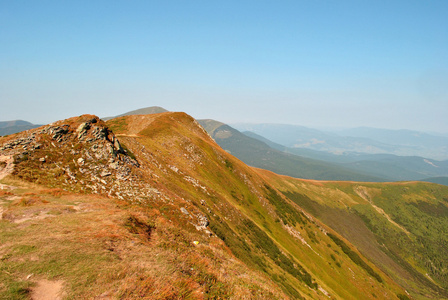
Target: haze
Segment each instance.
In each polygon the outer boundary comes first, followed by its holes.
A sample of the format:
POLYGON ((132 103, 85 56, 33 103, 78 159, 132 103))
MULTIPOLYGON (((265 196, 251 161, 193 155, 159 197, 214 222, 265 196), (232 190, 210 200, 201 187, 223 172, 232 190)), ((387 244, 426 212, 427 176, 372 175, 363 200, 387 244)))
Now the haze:
POLYGON ((21 119, 41 124, 86 113, 96 114, 102 117, 115 115, 138 108, 157 105, 173 111, 184 111, 197 118, 211 118, 225 122, 286 123, 317 127, 355 127, 359 126, 439 132, 448 132, 448 1, 301 1, 14 1, 0 1, 0 120, 21 119))

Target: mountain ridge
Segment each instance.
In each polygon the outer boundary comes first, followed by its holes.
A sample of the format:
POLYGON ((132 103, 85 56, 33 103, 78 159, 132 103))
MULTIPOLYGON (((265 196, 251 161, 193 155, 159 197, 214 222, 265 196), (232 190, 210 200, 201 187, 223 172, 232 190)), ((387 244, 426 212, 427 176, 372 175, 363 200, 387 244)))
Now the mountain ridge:
MULTIPOLYGON (((137 115, 115 118, 105 123, 95 116, 82 116, 54 123, 33 131, 0 138, 2 155, 12 155, 15 166, 11 177, 1 180, 6 185, 33 183, 61 189, 75 195, 96 195, 109 197, 103 205, 115 205, 116 215, 127 218, 111 220, 115 235, 108 235, 92 248, 85 238, 77 241, 89 249, 83 260, 64 258, 60 245, 57 239, 51 250, 33 239, 15 245, 12 239, 19 239, 12 231, 26 235, 25 228, 37 228, 53 219, 61 221, 92 214, 75 205, 82 213, 75 213, 76 209, 58 208, 60 199, 45 192, 41 196, 21 194, 20 189, 8 189, 8 194, 0 194, 4 219, 0 223, 5 230, 0 232, 10 245, 0 253, 5 266, 16 270, 15 277, 1 272, 2 282, 25 287, 30 286, 27 276, 31 270, 37 277, 44 276, 44 268, 51 266, 51 273, 67 282, 66 291, 69 295, 124 295, 132 299, 140 295, 154 295, 154 284, 163 289, 169 284, 174 288, 164 291, 164 296, 177 297, 184 294, 193 299, 240 297, 268 299, 326 299, 330 297, 349 299, 385 298, 408 299, 407 292, 421 299, 448 298, 443 270, 446 264, 443 252, 422 248, 413 243, 414 237, 432 247, 432 230, 421 235, 415 226, 398 216, 382 198, 394 199, 404 216, 411 216, 409 209, 438 228, 443 225, 445 210, 439 217, 432 207, 447 208, 448 191, 446 187, 427 183, 373 183, 300 180, 249 167, 223 150, 193 118, 184 113, 162 113, 148 116, 137 115), (132 248, 125 247, 125 241, 136 241, 137 236, 144 243, 139 248, 151 262, 160 254, 163 262, 182 271, 173 273, 166 270, 157 274, 144 266, 138 271, 146 277, 138 281, 132 271, 125 271, 122 276, 102 283, 95 280, 72 284, 80 275, 66 273, 63 265, 52 265, 46 258, 57 254, 73 270, 79 269, 79 265, 96 257, 97 249, 107 248, 108 261, 118 264, 114 254, 121 258, 121 264, 128 264, 127 257, 134 257, 132 248), (375 231, 374 225, 391 233, 408 231, 412 239, 396 238, 410 249, 416 248, 418 254, 433 260, 438 269, 432 269, 421 260, 409 261, 407 249, 375 246, 368 252, 359 236, 346 233, 354 224, 364 225, 362 233, 369 233, 372 238, 366 245, 376 245, 382 231, 375 231), (60 212, 53 217, 36 213, 36 209, 49 204, 60 212), (217 260, 228 267, 224 271, 241 275, 226 277, 217 267, 217 260), (38 255, 39 259, 18 261, 12 257, 38 255), (21 205, 12 204, 10 196, 15 194, 19 197, 21 205), (434 283, 423 279, 425 271, 433 277, 434 283), (174 253, 185 253, 180 260, 173 260, 174 253), (22 227, 13 220, 36 225, 22 227), (320 205, 322 215, 315 212, 316 202, 320 205), (124 229, 136 236, 123 237, 124 229), (45 256, 39 255, 41 247, 47 251, 45 256), (249 274, 258 281, 247 279, 249 274), (97 292, 88 294, 87 288, 97 292), (253 287, 248 293, 247 284, 253 287)), ((85 272, 98 279, 101 269, 89 269, 85 272)), ((123 270, 136 270, 129 265, 123 270)), ((0 288, 1 293, 9 292, 0 288)))
POLYGON ((279 174, 292 176, 297 178, 327 180, 349 180, 372 181, 384 181, 381 177, 369 176, 361 173, 357 173, 334 164, 316 160, 304 158, 291 154, 286 153, 270 147, 264 142, 247 136, 226 124, 211 120, 197 120, 204 127, 220 146, 246 163, 253 166, 270 170, 279 174))
POLYGON ((448 137, 436 136, 421 132, 406 130, 391 130, 367 128, 329 131, 321 131, 303 126, 283 124, 270 124, 266 123, 256 124, 235 123, 230 125, 241 131, 251 131, 268 139, 276 143, 292 148, 306 148, 323 151, 331 152, 337 154, 348 152, 358 152, 374 154, 386 153, 403 156, 421 156, 438 160, 444 160, 448 159, 448 137))

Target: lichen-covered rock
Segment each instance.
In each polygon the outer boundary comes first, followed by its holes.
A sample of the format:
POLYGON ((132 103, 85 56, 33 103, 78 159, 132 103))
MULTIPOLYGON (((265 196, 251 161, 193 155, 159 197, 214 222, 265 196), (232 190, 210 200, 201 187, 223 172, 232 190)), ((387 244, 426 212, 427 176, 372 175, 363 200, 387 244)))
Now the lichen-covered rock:
POLYGON ((139 175, 132 171, 139 168, 139 163, 133 158, 129 157, 112 131, 108 128, 104 122, 94 115, 83 115, 81 116, 56 122, 45 126, 6 137, 0 139, 0 155, 13 157, 15 166, 13 173, 14 175, 26 180, 66 189, 71 191, 101 193, 132 201, 147 201, 160 196, 153 187, 136 178, 139 175))

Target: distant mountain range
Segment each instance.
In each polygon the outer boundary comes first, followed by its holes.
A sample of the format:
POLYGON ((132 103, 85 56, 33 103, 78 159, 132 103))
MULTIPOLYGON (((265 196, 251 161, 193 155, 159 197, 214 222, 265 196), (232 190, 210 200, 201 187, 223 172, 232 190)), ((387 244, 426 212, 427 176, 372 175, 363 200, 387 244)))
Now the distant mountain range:
POLYGON ((303 126, 279 124, 252 124, 238 123, 240 124, 229 124, 236 129, 243 132, 248 131, 255 133, 281 145, 291 148, 309 149, 328 152, 339 155, 343 155, 347 153, 380 154, 391 154, 403 156, 418 156, 440 160, 444 160, 448 159, 448 137, 432 135, 420 132, 407 130, 394 130, 378 129, 362 127, 353 129, 342 130, 331 132, 308 128, 303 126))
POLYGON ((244 132, 245 135, 262 141, 271 147, 280 151, 293 154, 307 158, 333 163, 350 170, 382 178, 389 181, 408 180, 425 180, 429 177, 436 176, 448 176, 448 160, 439 161, 416 156, 399 156, 391 154, 375 154, 353 153, 347 152, 339 155, 328 152, 302 148, 291 148, 280 145, 252 132, 244 132))
POLYGON ((207 131, 221 147, 247 164, 256 167, 269 170, 279 174, 300 178, 327 180, 369 181, 387 181, 382 178, 365 174, 345 168, 336 164, 299 156, 273 148, 263 141, 250 137, 227 125, 213 120, 197 120, 207 131))

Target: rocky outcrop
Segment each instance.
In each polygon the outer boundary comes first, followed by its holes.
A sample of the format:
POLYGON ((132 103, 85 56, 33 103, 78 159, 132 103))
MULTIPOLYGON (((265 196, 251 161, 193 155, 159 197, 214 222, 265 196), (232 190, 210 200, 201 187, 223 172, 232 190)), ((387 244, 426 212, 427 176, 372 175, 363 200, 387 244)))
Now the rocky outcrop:
POLYGON ((78 192, 89 192, 105 194, 130 201, 144 202, 161 196, 159 192, 148 184, 138 178, 139 163, 128 155, 113 132, 108 128, 104 122, 94 115, 84 115, 61 121, 5 138, 0 139, 0 155, 12 157, 15 165, 13 174, 23 179, 78 192))

